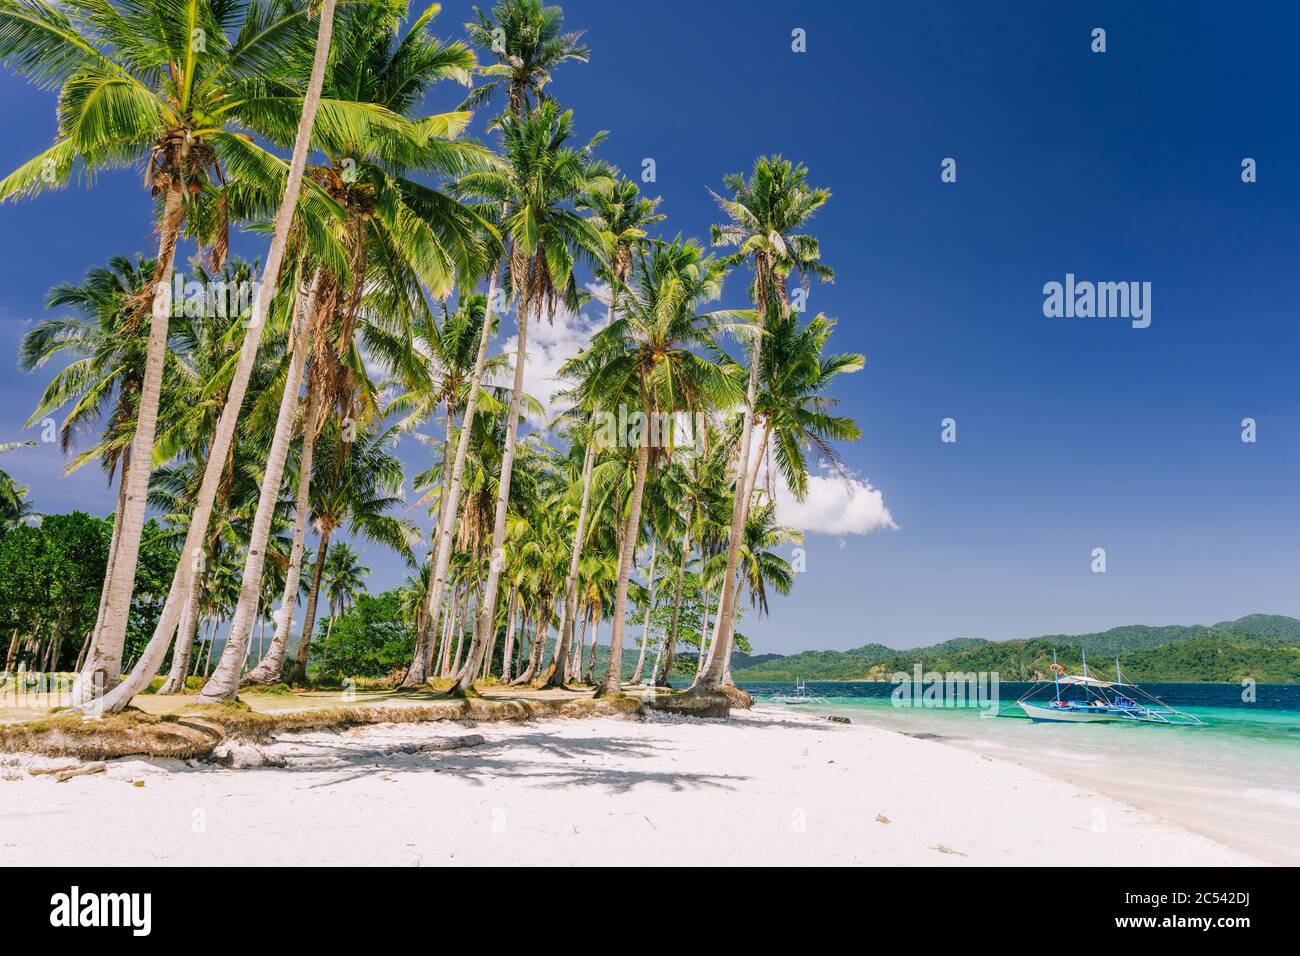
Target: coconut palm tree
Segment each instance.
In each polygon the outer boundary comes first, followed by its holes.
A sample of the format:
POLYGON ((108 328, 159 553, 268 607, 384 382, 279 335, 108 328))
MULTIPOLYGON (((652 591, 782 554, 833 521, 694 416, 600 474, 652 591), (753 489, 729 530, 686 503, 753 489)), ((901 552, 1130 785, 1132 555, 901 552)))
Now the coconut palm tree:
POLYGON ((553 68, 567 61, 588 62, 589 49, 580 43, 581 33, 563 33, 563 10, 558 6, 546 6, 539 0, 504 0, 493 7, 489 14, 474 6, 474 19, 464 25, 471 42, 495 56, 497 63, 481 70, 490 80, 473 90, 462 107, 475 108, 487 105, 498 92, 504 88, 510 114, 517 120, 545 99, 544 88, 550 81, 553 68))
MULTIPOLYGON (((228 397, 215 430, 199 494, 177 570, 153 636, 125 682, 96 702, 85 701, 87 687, 83 684, 82 707, 119 711, 150 681, 164 659, 177 625, 184 600, 191 594, 195 562, 184 558, 200 555, 225 458, 233 442, 236 423, 252 371, 265 322, 279 279, 291 224, 298 201, 311 135, 320 103, 320 96, 332 35, 335 0, 322 0, 318 20, 315 48, 290 162, 284 177, 284 191, 275 215, 271 244, 248 321, 251 334, 245 334, 228 390, 228 397)), ((166 261, 170 269, 170 250, 166 261)))
POLYGON ((722 370, 691 349, 707 347, 720 325, 720 316, 697 312, 699 306, 720 296, 725 267, 694 242, 678 240, 658 244, 638 258, 639 271, 614 322, 595 337, 591 348, 570 363, 582 378, 577 390, 589 407, 598 408, 606 424, 627 418, 630 435, 614 435, 615 442, 636 447, 636 471, 626 520, 620 540, 620 557, 612 621, 610 664, 602 683, 601 694, 620 693, 622 639, 633 556, 640 536, 642 503, 648 474, 676 444, 675 427, 679 413, 699 413, 740 400, 733 382, 722 370), (620 416, 620 406, 636 411, 620 416))
MULTIPOLYGON (((340 307, 330 334, 339 353, 351 352, 355 323, 367 287, 379 282, 386 292, 370 296, 381 299, 389 315, 423 305, 420 282, 435 295, 447 295, 458 278, 481 269, 483 253, 478 233, 481 227, 472 212, 435 191, 409 183, 406 189, 389 171, 417 163, 423 170, 452 176, 491 164, 481 147, 451 142, 469 120, 466 114, 446 114, 406 123, 398 122, 437 80, 450 76, 467 83, 475 57, 462 43, 445 46, 423 32, 437 8, 428 8, 405 37, 399 39, 389 10, 361 5, 343 16, 337 35, 337 52, 325 82, 325 94, 336 99, 353 98, 359 107, 381 106, 393 120, 381 126, 319 126, 315 140, 331 162, 310 172, 314 180, 344 211, 337 228, 347 254, 352 289, 345 291, 340 276, 323 266, 318 268, 308 295, 295 359, 283 393, 275 440, 269 453, 263 496, 248 553, 243 586, 222 661, 200 699, 227 700, 237 692, 239 668, 257 604, 265 537, 278 494, 295 419, 308 330, 316 324, 315 307, 319 297, 340 307), (415 209, 406 200, 409 193, 419 191, 415 209), (432 215, 426 222, 416 210, 422 206, 432 215)), ((313 371, 319 382, 331 382, 345 366, 318 350, 323 359, 313 371)), ((295 111, 300 100, 292 89, 281 97, 264 98, 261 108, 276 99, 295 111)))
MULTIPOLYGON (((626 285, 631 272, 634 253, 645 238, 647 227, 665 218, 656 211, 660 200, 642 197, 636 184, 626 179, 618 179, 608 191, 597 190, 579 198, 577 206, 590 211, 589 223, 600 234, 606 255, 605 262, 598 270, 608 287, 607 325, 612 323, 616 313, 619 290, 626 285)), ((592 477, 595 461, 595 445, 586 440, 581 480, 581 495, 571 554, 571 561, 563 594, 557 655, 568 648, 572 632, 576 626, 576 592, 578 569, 587 528, 587 513, 590 503, 592 477)), ((565 668, 556 666, 548 678, 546 687, 562 686, 565 668)))
MULTIPOLYGON (((146 321, 152 301, 145 369, 140 386, 122 515, 102 613, 83 677, 111 685, 117 683, 139 549, 167 347, 171 280, 175 252, 185 223, 204 191, 220 186, 224 171, 250 150, 246 136, 235 133, 236 124, 257 126, 243 108, 249 88, 283 69, 286 53, 310 41, 305 13, 287 2, 240 5, 201 0, 185 4, 146 3, 127 6, 100 4, 56 5, 45 0, 0 0, 0 58, 12 69, 44 87, 59 89, 59 131, 54 144, 0 181, 0 201, 27 196, 67 183, 78 166, 89 179, 96 171, 140 163, 144 165, 145 183, 158 209, 159 246, 153 275, 154 293, 136 300, 132 318, 137 325, 146 321), (226 31, 241 18, 240 31, 232 38, 226 31)), ((74 700, 87 696, 84 678, 73 692, 74 700)), ((224 255, 224 242, 213 249, 218 266, 224 255)))
POLYGON ((603 253, 600 237, 572 207, 576 198, 609 186, 608 176, 590 165, 590 154, 599 138, 576 150, 567 145, 573 134, 572 114, 546 100, 522 121, 507 118, 503 127, 506 170, 468 174, 459 184, 463 193, 500 204, 508 210, 503 223, 510 282, 518 300, 517 335, 514 376, 491 546, 492 560, 484 586, 475 640, 454 693, 468 690, 481 663, 483 641, 494 626, 511 479, 521 408, 529 317, 552 316, 560 305, 576 309, 580 300, 573 269, 580 256, 599 261, 603 253))
MULTIPOLYGON (((834 275, 820 260, 820 248, 815 238, 799 231, 830 197, 829 190, 807 186, 807 169, 778 157, 759 157, 749 178, 737 173, 723 178, 731 198, 713 195, 729 221, 712 229, 714 246, 738 246, 728 263, 748 262, 754 274, 750 295, 755 304, 749 372, 736 468, 736 485, 718 615, 716 646, 728 650, 734 623, 733 591, 742 533, 748 506, 745 493, 765 325, 770 317, 783 318, 788 315, 787 284, 791 272, 829 282, 834 275)), ((707 693, 720 685, 728 654, 714 654, 692 686, 692 693, 707 693)))
MULTIPOLYGON (((761 425, 758 448, 746 480, 746 494, 752 496, 770 444, 774 454, 775 465, 796 500, 803 500, 807 493, 808 465, 804 450, 811 449, 824 462, 842 471, 833 442, 857 441, 862 433, 852 418, 831 413, 838 401, 826 395, 837 376, 862 370, 866 360, 860 353, 825 354, 835 322, 820 314, 804 324, 795 312, 769 324, 764 345, 755 410, 755 426, 761 425)), ((740 379, 748 373, 743 367, 726 359, 729 373, 740 379)))

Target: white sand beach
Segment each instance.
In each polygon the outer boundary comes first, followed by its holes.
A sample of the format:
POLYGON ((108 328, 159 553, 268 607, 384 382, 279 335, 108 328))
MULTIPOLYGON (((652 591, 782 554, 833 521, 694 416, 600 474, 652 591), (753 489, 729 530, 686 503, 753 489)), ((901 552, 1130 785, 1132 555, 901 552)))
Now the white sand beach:
POLYGON ((129 759, 109 762, 105 771, 60 782, 28 770, 62 762, 47 758, 0 756, 0 865, 541 864, 609 863, 655 865, 693 857, 726 864, 809 864, 982 865, 1071 863, 1078 865, 1255 865, 1258 860, 1145 812, 1029 769, 952 746, 857 724, 841 725, 811 716, 756 709, 723 722, 655 715, 647 720, 557 719, 518 724, 387 724, 330 733, 284 734, 258 751, 276 766, 237 768, 129 759), (484 743, 453 750, 420 750, 420 745, 480 734, 484 743))

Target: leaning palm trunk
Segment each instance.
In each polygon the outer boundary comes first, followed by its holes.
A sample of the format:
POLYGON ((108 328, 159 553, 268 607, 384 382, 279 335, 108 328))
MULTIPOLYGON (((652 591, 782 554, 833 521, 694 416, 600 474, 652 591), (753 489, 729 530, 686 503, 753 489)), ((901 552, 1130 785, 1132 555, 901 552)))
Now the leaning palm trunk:
POLYGON ((577 584, 580 560, 589 508, 594 467, 594 443, 589 440, 586 448, 582 477, 582 492, 578 518, 571 553, 571 558, 564 590, 554 668, 545 683, 545 687, 562 687, 567 675, 567 656, 570 650, 572 634, 576 627, 577 584))
POLYGON ((711 593, 707 587, 704 592, 702 623, 700 635, 700 647, 697 659, 696 671, 697 677, 703 668, 709 648, 709 620, 711 593))
POLYGON ((657 539, 652 538, 651 560, 649 565, 648 578, 649 596, 646 611, 640 650, 636 667, 630 681, 634 685, 641 685, 651 626, 651 618, 655 601, 655 568, 657 557, 657 539))
POLYGON ((294 344, 262 481, 241 582, 240 595, 223 653, 212 678, 200 693, 199 703, 214 703, 232 699, 237 692, 260 597, 266 548, 275 512, 280 501, 280 491, 299 403, 299 390, 306 358, 309 332, 314 323, 322 270, 317 267, 304 306, 299 303, 292 333, 294 344))
POLYGON ((570 665, 566 680, 577 680, 581 677, 582 657, 587 631, 592 617, 589 609, 583 609, 581 628, 577 636, 573 659, 570 665))
POLYGON ((601 620, 601 610, 597 608, 593 611, 592 624, 592 640, 589 651, 589 656, 583 680, 588 684, 592 684, 594 680, 594 673, 597 662, 599 638, 599 628, 601 620))
POLYGON ((608 667, 597 696, 621 693, 622 641, 630 578, 640 524, 641 509, 650 455, 648 436, 643 435, 639 444, 635 479, 622 543, 616 589, 610 643, 610 653, 608 667))
POLYGON ((73 704, 81 704, 116 685, 120 679, 123 652, 144 523, 162 381, 166 359, 171 300, 170 291, 175 254, 185 214, 183 193, 178 183, 167 188, 162 219, 145 372, 141 385, 136 426, 130 452, 130 466, 125 482, 125 494, 116 531, 113 558, 106 571, 108 583, 103 592, 103 605, 87 662, 70 691, 73 704))
POLYGON ((302 441, 295 506, 295 526, 281 607, 275 618, 276 626, 269 649, 259 663, 244 679, 244 684, 274 684, 282 679, 283 665, 298 599, 308 513, 311 472, 313 465, 317 423, 321 404, 318 389, 312 388, 309 394, 302 441))
MULTIPOLYGON (((652 682, 664 686, 669 686, 674 661, 683 596, 683 590, 685 567, 691 548, 690 528, 684 532, 682 546, 682 556, 679 562, 676 575, 674 606, 669 629, 664 641, 665 649, 665 660, 662 675, 652 675, 652 682)), ((707 615, 707 606, 704 613, 707 615)))
POLYGON ((512 588, 507 605, 507 614, 508 620, 502 659, 502 672, 501 681, 507 685, 510 681, 512 657, 514 647, 514 639, 518 615, 517 611, 518 593, 517 588, 512 588))
POLYGON ((463 588, 459 586, 453 590, 450 605, 442 638, 438 670, 439 677, 445 679, 449 677, 451 658, 452 641, 459 623, 461 606, 463 599, 463 588))
POLYGON ((158 694, 176 694, 184 691, 195 632, 206 572, 202 572, 194 575, 192 589, 183 611, 172 655, 172 665, 167 679, 159 690, 158 694))
POLYGON ((89 651, 93 648, 95 635, 99 633, 104 619, 108 595, 112 580, 112 573, 123 520, 130 465, 129 453, 123 456, 120 468, 118 491, 115 507, 114 517, 99 605, 95 624, 85 640, 75 668, 77 672, 81 672, 89 651))
MULTIPOLYGON (((273 237, 238 359, 228 390, 227 398, 215 430, 197 501, 181 554, 197 555, 206 537, 222 471, 233 442, 236 424, 255 361, 271 299, 275 290, 299 193, 331 42, 335 0, 322 0, 313 66, 304 101, 282 200, 276 215, 273 237)), ((194 574, 193 562, 180 560, 153 636, 126 680, 103 697, 83 705, 83 709, 119 711, 151 681, 165 657, 194 574)))
MULTIPOLYGON (((522 401, 527 329, 532 301, 520 306, 513 386, 496 500, 488 575, 484 585, 476 635, 470 647, 468 664, 454 687, 454 693, 462 694, 471 687, 481 659, 484 636, 495 629, 496 603, 504 557, 507 512, 512 474, 517 444, 517 435, 522 401)), ((536 304, 540 318, 541 299, 537 297, 536 304)))
MULTIPOLYGON (((698 674, 689 691, 696 693, 711 691, 721 684, 725 668, 725 654, 716 653, 720 649, 729 649, 730 635, 734 628, 735 606, 733 590, 737 574, 740 547, 748 505, 745 493, 747 489, 747 471, 750 459, 751 436, 756 401, 764 322, 764 308, 760 307, 755 335, 742 424, 741 442, 737 462, 734 499, 729 535, 726 565, 720 592, 720 605, 718 611, 718 633, 714 640, 714 651, 703 671, 698 674)), ((760 295, 760 302, 766 302, 765 296, 760 295)))
POLYGON ((328 551, 331 534, 331 530, 327 528, 322 530, 310 589, 305 611, 304 626, 296 653, 294 678, 305 682, 306 678, 309 653, 314 627, 325 563, 328 551))
POLYGON ((499 264, 493 266, 488 289, 485 317, 465 411, 463 417, 450 484, 441 503, 436 538, 434 565, 427 601, 425 626, 419 636, 411 665, 401 687, 417 687, 428 681, 446 582, 464 472, 470 446, 472 426, 485 373, 492 330, 492 308, 496 295, 499 264))

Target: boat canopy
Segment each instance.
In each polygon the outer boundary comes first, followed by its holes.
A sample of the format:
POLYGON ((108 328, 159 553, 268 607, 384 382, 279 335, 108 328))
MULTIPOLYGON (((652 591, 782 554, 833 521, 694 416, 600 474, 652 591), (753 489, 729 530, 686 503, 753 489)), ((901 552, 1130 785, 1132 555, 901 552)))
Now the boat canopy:
MULTIPOLYGON (((1065 675, 1058 678, 1056 682, 1065 685, 1080 685, 1094 687, 1108 687, 1117 686, 1121 687, 1134 686, 1126 683, 1104 681, 1089 677, 1085 677, 1076 675, 1065 675)), ((1051 683, 1049 679, 1046 683, 1051 683)))

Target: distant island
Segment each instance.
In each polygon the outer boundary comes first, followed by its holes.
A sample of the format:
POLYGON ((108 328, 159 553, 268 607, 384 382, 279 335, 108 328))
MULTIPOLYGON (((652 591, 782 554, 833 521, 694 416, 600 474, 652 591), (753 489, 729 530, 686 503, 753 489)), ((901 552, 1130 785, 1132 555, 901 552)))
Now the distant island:
POLYGON ((1113 676, 1117 656, 1125 678, 1142 681, 1238 682, 1249 677, 1260 683, 1300 683, 1300 620, 1288 616, 1256 614, 1212 625, 1164 626, 1127 625, 1096 633, 1076 635, 1047 635, 1025 640, 993 641, 975 638, 957 638, 931 646, 900 650, 876 643, 845 651, 807 651, 792 655, 735 655, 732 675, 737 682, 824 680, 887 680, 898 671, 911 672, 918 661, 926 671, 998 672, 1003 680, 1031 680, 1048 673, 1054 650, 1060 663, 1074 673, 1080 668, 1082 650, 1100 676, 1113 676))

